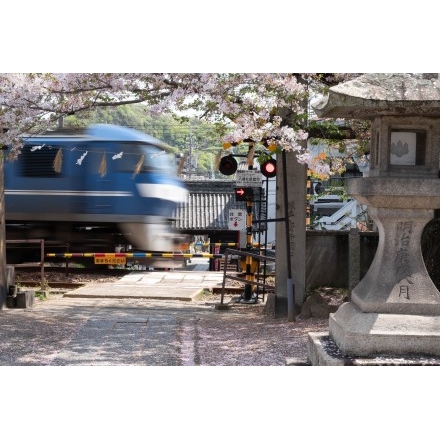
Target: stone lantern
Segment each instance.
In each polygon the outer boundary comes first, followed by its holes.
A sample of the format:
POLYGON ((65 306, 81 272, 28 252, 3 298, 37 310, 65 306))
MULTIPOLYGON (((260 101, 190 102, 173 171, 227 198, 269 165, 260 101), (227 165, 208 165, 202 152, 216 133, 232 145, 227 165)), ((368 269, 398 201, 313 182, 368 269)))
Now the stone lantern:
MULTIPOLYGON (((437 74, 365 74, 351 81, 330 88, 329 94, 314 108, 320 117, 372 120, 369 177, 349 179, 348 191, 359 203, 366 205, 379 230, 379 241, 377 251, 368 272, 352 292, 351 301, 343 304, 329 319, 329 337, 345 357, 410 356, 431 355, 440 357, 440 294, 426 270, 421 249, 421 238, 424 227, 434 216, 434 210, 440 208, 439 158, 440 154, 440 80, 437 74)), ((322 364, 325 335, 309 334, 309 359, 312 364, 322 364)))

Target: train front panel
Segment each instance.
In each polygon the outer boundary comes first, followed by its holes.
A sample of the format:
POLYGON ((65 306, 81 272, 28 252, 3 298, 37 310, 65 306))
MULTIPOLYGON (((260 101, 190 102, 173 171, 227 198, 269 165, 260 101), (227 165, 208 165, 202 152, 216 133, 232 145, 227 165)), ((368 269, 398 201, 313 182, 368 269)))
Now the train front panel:
MULTIPOLYGON (((5 161, 5 191, 6 219, 8 223, 48 224, 55 234, 57 230, 67 231, 67 223, 83 230, 103 226, 116 225, 135 248, 147 251, 170 251, 176 249, 176 236, 170 226, 170 217, 178 204, 185 203, 187 192, 182 182, 175 174, 175 165, 167 152, 152 142, 152 138, 135 131, 113 126, 100 127, 91 136, 43 136, 30 138, 16 161, 5 161)), ((75 240, 69 232, 69 241, 75 240)))

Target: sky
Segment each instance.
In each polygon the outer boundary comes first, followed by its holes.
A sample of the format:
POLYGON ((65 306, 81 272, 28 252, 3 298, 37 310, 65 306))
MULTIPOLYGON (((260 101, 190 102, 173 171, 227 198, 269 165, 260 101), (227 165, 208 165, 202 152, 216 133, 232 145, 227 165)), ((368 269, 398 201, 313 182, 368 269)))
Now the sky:
POLYGON ((141 9, 137 1, 127 0, 122 4, 109 0, 104 4, 96 0, 79 0, 66 9, 54 0, 27 3, 24 15, 22 1, 2 5, 2 28, 4 37, 2 43, 1 70, 8 72, 260 72, 362 72, 433 72, 436 66, 431 46, 437 41, 437 15, 429 12, 433 6, 426 0, 419 0, 415 6, 413 2, 401 2, 397 8, 395 3, 378 0, 355 2, 351 0, 294 2, 287 8, 289 2, 277 0, 262 4, 243 0, 226 0, 211 5, 201 0, 150 2, 141 9))

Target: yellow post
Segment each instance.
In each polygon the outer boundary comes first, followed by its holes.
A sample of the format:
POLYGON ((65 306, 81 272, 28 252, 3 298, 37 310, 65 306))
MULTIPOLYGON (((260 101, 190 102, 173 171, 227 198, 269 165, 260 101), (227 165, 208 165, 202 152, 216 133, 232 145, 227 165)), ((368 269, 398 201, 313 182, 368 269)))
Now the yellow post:
MULTIPOLYGON (((253 215, 252 217, 253 200, 251 200, 246 202, 247 207, 246 228, 246 251, 251 252, 253 247, 252 232, 252 227, 253 215)), ((246 281, 255 281, 254 273, 252 272, 253 260, 252 256, 248 255, 246 258, 246 281)), ((249 283, 245 283, 244 298, 245 301, 252 301, 252 294, 254 289, 254 285, 249 283)), ((254 146, 250 142, 247 160, 248 169, 253 170, 254 146)))

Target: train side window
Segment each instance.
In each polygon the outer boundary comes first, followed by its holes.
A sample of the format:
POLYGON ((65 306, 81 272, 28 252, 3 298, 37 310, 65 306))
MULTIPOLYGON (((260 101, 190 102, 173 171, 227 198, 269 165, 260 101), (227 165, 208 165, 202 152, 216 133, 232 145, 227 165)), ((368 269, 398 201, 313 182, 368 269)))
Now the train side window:
POLYGON ((54 161, 59 148, 58 146, 48 146, 46 145, 39 149, 31 150, 37 145, 25 145, 23 148, 19 157, 21 165, 21 173, 23 177, 59 177, 63 174, 55 172, 54 167, 54 161))
POLYGON ((115 164, 120 172, 124 172, 133 173, 137 166, 139 161, 143 157, 144 159, 141 171, 145 172, 159 170, 162 172, 170 172, 172 165, 171 160, 167 152, 152 145, 144 144, 126 144, 122 146, 123 156, 123 160, 117 160, 115 164))

